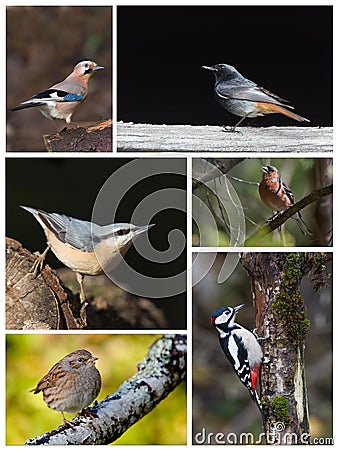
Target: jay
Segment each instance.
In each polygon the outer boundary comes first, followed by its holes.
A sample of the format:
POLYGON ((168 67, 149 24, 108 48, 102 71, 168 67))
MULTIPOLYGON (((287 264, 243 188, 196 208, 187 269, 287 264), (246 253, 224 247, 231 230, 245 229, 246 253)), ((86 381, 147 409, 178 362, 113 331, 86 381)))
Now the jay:
MULTIPOLYGON (((279 171, 276 167, 268 165, 269 166, 262 167, 262 179, 259 186, 259 193, 262 200, 271 210, 278 212, 270 220, 280 213, 284 211, 296 202, 293 194, 289 187, 282 181, 279 171)), ((303 220, 299 210, 293 217, 296 221, 301 231, 305 235, 311 235, 312 233, 303 220)))
POLYGON ((37 94, 10 110, 15 111, 27 108, 36 107, 46 117, 51 120, 60 119, 65 120, 69 125, 73 114, 78 107, 86 98, 88 91, 88 83, 90 78, 96 71, 105 68, 92 61, 82 61, 75 66, 72 73, 63 81, 53 85, 48 89, 37 94))

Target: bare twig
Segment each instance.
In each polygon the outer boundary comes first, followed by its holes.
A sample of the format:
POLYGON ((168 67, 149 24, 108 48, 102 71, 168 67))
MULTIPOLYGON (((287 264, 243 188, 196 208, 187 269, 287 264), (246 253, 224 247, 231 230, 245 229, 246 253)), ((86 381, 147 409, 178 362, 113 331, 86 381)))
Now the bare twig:
POLYGON ((223 158, 219 159, 210 158, 199 160, 197 159, 194 161, 192 187, 195 189, 201 185, 206 183, 227 173, 234 167, 243 161, 246 158, 228 158, 230 159, 223 158), (205 167, 203 172, 200 167, 196 167, 200 160, 201 165, 205 161, 205 167))
MULTIPOLYGON (((258 228, 254 235, 258 235, 262 237, 278 228, 288 219, 305 207, 310 204, 328 195, 332 194, 333 190, 333 184, 323 187, 312 192, 302 199, 297 202, 275 218, 268 223, 258 228)), ((249 239, 251 240, 254 236, 253 234, 249 239)))

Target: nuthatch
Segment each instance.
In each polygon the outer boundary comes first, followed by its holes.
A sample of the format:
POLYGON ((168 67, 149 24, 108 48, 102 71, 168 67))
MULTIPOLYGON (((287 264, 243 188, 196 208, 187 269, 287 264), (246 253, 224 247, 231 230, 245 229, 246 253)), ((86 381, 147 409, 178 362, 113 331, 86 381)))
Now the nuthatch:
POLYGON ((138 226, 125 223, 111 224, 104 226, 100 226, 92 222, 84 221, 61 214, 55 213, 48 213, 42 210, 24 206, 20 207, 31 213, 39 223, 43 229, 47 238, 47 248, 35 262, 32 268, 34 278, 37 274, 38 270, 42 269, 44 260, 50 248, 58 259, 64 264, 76 273, 77 280, 81 288, 80 297, 81 301, 85 301, 85 295, 83 287, 83 279, 85 275, 99 275, 106 271, 110 271, 116 267, 120 262, 136 237, 150 229, 153 225, 138 226))

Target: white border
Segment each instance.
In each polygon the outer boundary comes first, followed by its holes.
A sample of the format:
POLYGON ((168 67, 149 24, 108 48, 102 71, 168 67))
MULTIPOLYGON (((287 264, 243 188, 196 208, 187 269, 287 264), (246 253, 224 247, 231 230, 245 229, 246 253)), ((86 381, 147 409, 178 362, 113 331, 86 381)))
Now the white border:
MULTIPOLYGON (((152 154, 140 152, 116 154, 116 97, 116 52, 117 48, 116 44, 117 16, 116 5, 128 5, 135 6, 140 5, 197 6, 206 6, 219 5, 226 6, 277 5, 294 6, 295 2, 282 0, 277 2, 265 1, 231 1, 227 3, 223 0, 206 3, 198 1, 152 1, 122 0, 115 2, 100 0, 100 6, 112 6, 113 16, 113 57, 112 62, 113 76, 113 154, 103 153, 98 156, 108 158, 114 157, 129 158, 127 157, 148 158, 152 157, 165 158, 170 157, 187 159, 188 181, 187 222, 187 266, 191 269, 192 255, 196 251, 207 252, 225 252, 254 251, 262 252, 279 251, 287 252, 298 251, 317 251, 334 252, 335 248, 317 247, 297 247, 291 248, 265 247, 236 249, 220 248, 191 247, 191 222, 189 218, 192 217, 191 204, 191 166, 192 158, 207 157, 220 157, 220 153, 173 153, 169 155, 162 153, 152 154)), ((191 276, 189 276, 188 283, 187 303, 188 366, 187 401, 188 425, 187 430, 188 448, 195 448, 192 444, 192 353, 192 307, 191 276)), ((94 154, 80 154, 70 153, 60 154, 19 152, 5 154, 6 144, 6 113, 3 108, 1 113, 3 127, 2 140, 2 156, 0 162, 0 167, 3 183, 1 198, 4 212, 5 198, 5 158, 41 157, 72 158, 76 157, 93 158, 94 154)), ((253 153, 241 153, 242 157, 255 158, 269 157, 274 158, 312 158, 331 157, 332 153, 253 153)), ((47 331, 37 330, 22 331, 12 330, 5 331, 5 305, 3 301, 3 313, 0 319, 1 329, 4 337, 0 350, 1 359, 4 367, 6 359, 5 338, 6 334, 45 334, 47 331)), ((6 67, 6 6, 18 6, 17 2, 8 0, 2 10, 1 20, 3 37, 2 55, 3 67, 6 67)), ((182 334, 182 330, 145 330, 141 332, 134 330, 112 330, 108 331, 99 331, 100 334, 157 334, 177 332, 182 334)), ((333 6, 333 1, 298 0, 296 4, 306 6, 333 6)), ((21 1, 19 6, 54 6, 56 2, 46 1, 21 1)), ((5 410, 4 406, 0 410, 0 418, 2 422, 2 436, 0 443, 5 447, 6 426, 5 421, 5 410)), ((58 2, 58 6, 66 5, 69 6, 90 5, 94 4, 85 0, 79 1, 72 0, 71 5, 65 1, 58 2)), ((333 276, 334 288, 334 294, 336 293, 337 263, 334 259, 334 272, 333 276)), ((72 334, 83 333, 96 335, 96 331, 80 331, 70 330, 66 332, 72 334)), ((3 274, 5 265, 4 255, 5 251, 4 238, 1 243, 3 274)), ((5 371, 1 370, 0 379, 5 393, 5 371)), ((3 77, 1 87, 4 99, 6 94, 6 85, 3 77)), ((337 390, 334 382, 333 404, 336 404, 337 396, 337 390)), ((0 225, 3 237, 5 234, 5 224, 3 219, 0 225)), ((333 8, 334 12, 334 23, 337 27, 337 8, 333 8)), ((227 153, 226 158, 237 157, 239 153, 227 153)), ((65 334, 65 329, 46 333, 65 334)), ((336 375, 336 358, 334 357, 333 371, 336 375)), ((333 315, 336 319, 336 307, 333 303, 333 315)), ((337 32, 334 25, 334 43, 335 45, 337 32)), ((5 293, 5 282, 3 276, 2 287, 5 293)), ((336 58, 334 54, 334 74, 335 76, 336 58)), ((137 446, 141 448, 152 448, 155 446, 137 446)), ((334 207, 334 224, 336 221, 336 211, 334 207)), ((335 96, 334 101, 334 112, 337 101, 335 96)), ((20 446, 9 446, 13 448, 23 448, 20 446)), ((334 423, 334 435, 336 430, 336 423, 334 423)), ((129 446, 119 446, 123 448, 129 448, 129 446)), ((333 356, 337 356, 336 349, 333 356)), ((243 445, 236 448, 244 448, 243 445)), ((334 114, 334 125, 336 119, 334 114)), ((334 243, 336 238, 334 232, 334 243)), ((5 394, 3 400, 3 406, 5 399, 5 394)))

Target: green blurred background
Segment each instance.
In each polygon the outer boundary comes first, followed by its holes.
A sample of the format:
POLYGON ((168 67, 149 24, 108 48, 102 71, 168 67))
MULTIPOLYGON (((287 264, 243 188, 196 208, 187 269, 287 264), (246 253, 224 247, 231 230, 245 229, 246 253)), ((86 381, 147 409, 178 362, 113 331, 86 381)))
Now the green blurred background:
MULTIPOLYGON (((7 6, 6 38, 7 50, 6 66, 7 78, 7 151, 45 151, 42 138, 43 134, 55 134, 56 128, 52 121, 47 119, 37 110, 32 109, 14 112, 8 111, 21 102, 63 80, 70 74, 77 63, 84 60, 92 60, 105 68, 90 79, 88 97, 75 113, 72 119, 76 123, 88 121, 91 123, 112 117, 112 8, 108 6, 67 6, 7 6)), ((59 126, 65 126, 65 121, 58 121, 59 126)))
MULTIPOLYGON (((61 413, 52 410, 47 407, 43 400, 42 394, 33 395, 29 390, 35 387, 37 383, 50 369, 55 363, 71 351, 81 348, 86 348, 99 358, 96 365, 101 374, 103 383, 101 391, 96 400, 101 401, 109 394, 113 392, 127 379, 135 374, 137 370, 137 365, 146 355, 151 344, 160 336, 156 335, 144 335, 74 334, 51 334, 47 335, 37 334, 9 334, 6 339, 7 345, 6 389, 7 395, 6 420, 6 444, 23 445, 27 439, 51 430, 62 424, 61 413)), ((116 443, 121 444, 186 444, 186 392, 185 383, 181 383, 174 391, 151 412, 128 430, 116 443)), ((76 415, 66 414, 68 420, 76 415)))
MULTIPOLYGON (((272 165, 278 168, 282 179, 292 191, 297 201, 319 188, 332 183, 332 159, 296 158, 264 158, 246 158, 227 173, 227 178, 235 190, 241 202, 245 216, 246 234, 246 239, 253 235, 259 225, 263 225, 265 221, 273 215, 272 211, 263 203, 259 196, 258 187, 262 177, 261 172, 261 166, 272 165)), ((293 219, 288 219, 282 229, 282 234, 277 230, 261 238, 255 237, 250 240, 250 246, 268 246, 272 247, 279 246, 320 246, 333 245, 328 242, 332 236, 332 196, 326 196, 320 208, 319 202, 314 202, 303 209, 301 213, 304 220, 312 232, 313 236, 304 236, 293 219), (330 230, 328 234, 326 227, 330 230)), ((210 224, 200 213, 200 205, 197 200, 193 213, 193 217, 195 221, 193 229, 193 246, 229 246, 229 238, 223 227, 218 222, 218 234, 212 231, 210 224), (204 231, 204 242, 200 243, 200 233, 198 227, 204 231)), ((218 197, 226 199, 226 188, 224 180, 220 178, 209 184, 215 187, 218 197)), ((200 186, 192 192, 204 202, 208 202, 205 186, 200 186)), ((197 170, 203 169, 204 161, 194 159, 193 164, 197 170)), ((210 195, 215 212, 220 216, 218 204, 210 195)), ((206 171, 210 171, 210 166, 205 163, 206 171)))

